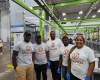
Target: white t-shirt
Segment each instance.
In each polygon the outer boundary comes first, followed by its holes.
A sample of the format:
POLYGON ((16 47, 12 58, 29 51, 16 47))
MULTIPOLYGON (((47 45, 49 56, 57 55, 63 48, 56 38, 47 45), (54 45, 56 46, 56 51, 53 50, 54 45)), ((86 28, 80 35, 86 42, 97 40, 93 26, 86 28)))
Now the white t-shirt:
POLYGON ((46 52, 48 51, 48 48, 46 44, 45 43, 41 43, 39 46, 36 42, 34 45, 33 43, 34 53, 35 51, 34 58, 35 56, 34 61, 35 64, 41 64, 39 65, 43 64, 46 64, 47 62, 46 52))
POLYGON ((32 43, 31 42, 27 43, 24 41, 18 41, 20 42, 16 43, 16 45, 15 45, 13 50, 18 51, 19 51, 17 58, 17 65, 23 66, 27 66, 31 64, 33 62, 32 59, 32 55, 34 51, 33 50, 32 43))
POLYGON ((60 52, 61 50, 62 60, 63 58, 62 64, 63 66, 67 66, 68 54, 68 53, 73 46, 74 45, 69 44, 68 46, 61 47, 60 52))
POLYGON ((70 56, 71 60, 71 70, 72 74, 79 78, 79 79, 84 80, 87 74, 88 69, 89 65, 89 63, 93 62, 94 60, 95 62, 95 59, 93 51, 88 47, 84 45, 84 47, 80 49, 75 48, 71 54, 70 56))
POLYGON ((48 43, 46 43, 49 49, 49 58, 52 62, 53 61, 59 60, 61 52, 60 54, 60 48, 64 46, 61 40, 60 39, 56 39, 54 40, 50 40, 46 42, 48 43))

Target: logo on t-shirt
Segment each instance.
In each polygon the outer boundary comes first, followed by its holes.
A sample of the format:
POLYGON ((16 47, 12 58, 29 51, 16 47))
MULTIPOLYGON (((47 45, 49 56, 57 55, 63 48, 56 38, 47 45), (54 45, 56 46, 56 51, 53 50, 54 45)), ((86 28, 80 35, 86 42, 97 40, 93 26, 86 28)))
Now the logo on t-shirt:
POLYGON ((50 46, 50 50, 55 51, 57 50, 55 42, 54 44, 53 42, 50 46))
POLYGON ((43 48, 41 47, 40 47, 36 50, 39 52, 43 52, 43 48))
POLYGON ((80 55, 78 52, 74 52, 76 53, 72 53, 72 64, 78 66, 80 66, 84 63, 81 61, 79 61, 80 55))
POLYGON ((31 52, 32 52, 32 48, 30 46, 26 46, 26 51, 31 52))
POLYGON ((73 52, 72 57, 74 60, 78 60, 80 56, 79 57, 79 53, 75 52, 77 53, 74 53, 73 52))
POLYGON ((55 43, 53 43, 50 45, 53 49, 55 47, 55 43))
POLYGON ((39 47, 37 50, 37 54, 38 56, 42 56, 44 53, 44 51, 42 47, 39 47))
POLYGON ((27 46, 25 47, 26 51, 24 52, 23 53, 24 56, 28 56, 32 55, 32 50, 31 46, 27 46))
POLYGON ((64 50, 62 54, 63 54, 63 57, 67 59, 68 58, 68 54, 69 50, 65 49, 67 50, 64 50))

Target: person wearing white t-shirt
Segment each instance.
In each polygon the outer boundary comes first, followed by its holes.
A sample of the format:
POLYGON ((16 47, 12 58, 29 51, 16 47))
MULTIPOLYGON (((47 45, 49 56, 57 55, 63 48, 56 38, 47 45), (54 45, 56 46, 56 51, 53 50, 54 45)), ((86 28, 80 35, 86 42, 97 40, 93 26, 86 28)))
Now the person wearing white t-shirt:
POLYGON ((63 45, 64 46, 61 40, 56 38, 55 37, 55 33, 56 32, 52 31, 50 33, 51 40, 47 41, 47 43, 46 43, 49 49, 49 59, 48 66, 50 66, 53 80, 61 80, 61 74, 58 74, 57 71, 58 67, 59 69, 60 70, 59 60, 60 61, 61 61, 60 56, 61 58, 60 53, 61 55, 60 50, 60 49, 63 45))
MULTIPOLYGON (((69 44, 69 40, 67 36, 64 36, 62 39, 62 41, 64 45, 65 46, 60 48, 60 49, 62 57, 62 62, 58 64, 62 64, 62 76, 64 79, 65 80, 66 80, 66 77, 67 65, 68 53, 73 46, 74 45, 69 44)), ((60 73, 59 70, 58 73, 60 73)))
POLYGON ((14 47, 13 51, 12 60, 13 65, 16 72, 16 80, 33 80, 33 62, 34 58, 33 53, 34 52, 32 43, 30 42, 29 42, 31 38, 31 33, 27 31, 24 33, 24 40, 22 41, 20 41, 17 43, 16 44, 14 47))
POLYGON ((41 41, 41 37, 42 36, 38 35, 36 37, 36 42, 37 43, 33 44, 34 52, 34 66, 36 74, 36 76, 37 80, 40 80, 41 78, 41 73, 42 71, 43 80, 47 80, 47 67, 48 53, 48 48, 46 44, 42 42, 41 41))
POLYGON ((91 77, 94 69, 95 63, 95 59, 93 50, 92 50, 88 47, 84 45, 85 41, 84 37, 82 36, 77 36, 75 40, 76 44, 77 45, 72 48, 71 49, 69 53, 67 54, 69 55, 68 62, 68 70, 66 71, 68 71, 66 75, 66 78, 69 80, 91 80, 91 77))

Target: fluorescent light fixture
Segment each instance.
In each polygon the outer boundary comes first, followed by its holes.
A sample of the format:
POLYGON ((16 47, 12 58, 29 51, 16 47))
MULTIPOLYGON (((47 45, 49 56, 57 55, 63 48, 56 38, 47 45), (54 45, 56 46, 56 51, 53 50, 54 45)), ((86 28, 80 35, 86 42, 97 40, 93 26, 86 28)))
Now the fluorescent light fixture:
POLYGON ((93 15, 92 18, 95 18, 96 16, 97 15, 93 15))
POLYGON ((67 20, 67 18, 64 18, 64 20, 67 20))
POLYGON ((62 13, 63 16, 67 15, 65 14, 67 13, 62 13))
POLYGON ((32 9, 34 8, 30 7, 28 8, 32 9))
POLYGON ((77 17, 77 19, 80 19, 80 17, 77 17))
POLYGON ((80 11, 79 14, 83 14, 83 11, 80 11))
POLYGON ((44 18, 44 16, 41 17, 44 18))
POLYGON ((100 12, 100 8, 99 10, 96 12, 100 12))

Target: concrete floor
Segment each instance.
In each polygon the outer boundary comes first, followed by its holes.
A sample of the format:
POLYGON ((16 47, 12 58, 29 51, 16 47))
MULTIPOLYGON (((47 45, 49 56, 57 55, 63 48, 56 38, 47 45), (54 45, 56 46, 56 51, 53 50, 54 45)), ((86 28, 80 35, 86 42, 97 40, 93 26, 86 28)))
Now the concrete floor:
MULTIPOLYGON (((4 46, 3 53, 4 54, 0 55, 0 80, 15 80, 15 73, 14 69, 10 68, 7 67, 7 64, 11 63, 10 52, 10 48, 9 44, 5 45, 4 46)), ((47 80, 52 80, 51 72, 48 68, 47 74, 48 78, 47 80)), ((34 71, 34 80, 36 80, 35 73, 34 71)))

